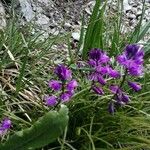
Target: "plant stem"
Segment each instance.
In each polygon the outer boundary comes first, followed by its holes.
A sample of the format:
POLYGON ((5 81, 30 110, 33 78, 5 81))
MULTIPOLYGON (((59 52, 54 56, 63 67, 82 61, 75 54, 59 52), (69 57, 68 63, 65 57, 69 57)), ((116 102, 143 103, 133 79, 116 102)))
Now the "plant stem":
MULTIPOLYGON (((62 90, 61 94, 63 94, 65 90, 65 86, 66 82, 64 81, 62 81, 62 90)), ((55 106, 54 109, 56 109, 59 105, 61 102, 61 98, 59 98, 58 102, 55 106)))
POLYGON ((118 93, 119 89, 122 88, 123 85, 126 79, 127 73, 127 69, 125 69, 125 74, 124 74, 121 82, 119 87, 118 88, 116 92, 112 97, 112 99, 114 99, 118 93))

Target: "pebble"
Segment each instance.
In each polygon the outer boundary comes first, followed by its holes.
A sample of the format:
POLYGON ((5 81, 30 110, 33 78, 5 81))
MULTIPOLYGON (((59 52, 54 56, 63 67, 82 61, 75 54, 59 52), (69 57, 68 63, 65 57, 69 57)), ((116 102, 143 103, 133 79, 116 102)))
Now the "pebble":
POLYGON ((73 32, 72 35, 73 39, 79 41, 80 38, 80 34, 77 32, 73 32))
POLYGON ((132 19, 131 20, 136 18, 136 15, 129 13, 126 14, 128 19, 132 19))

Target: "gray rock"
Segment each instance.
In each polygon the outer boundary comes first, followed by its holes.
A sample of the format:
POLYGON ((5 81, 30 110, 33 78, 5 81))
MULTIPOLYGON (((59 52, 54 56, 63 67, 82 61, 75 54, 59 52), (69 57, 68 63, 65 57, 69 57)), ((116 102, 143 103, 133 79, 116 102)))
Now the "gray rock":
POLYGON ((133 19, 137 18, 136 17, 136 15, 129 13, 127 13, 127 18, 132 20, 133 19))
POLYGON ((80 33, 78 32, 73 32, 72 35, 73 39, 79 41, 80 37, 80 33))
POLYGON ((125 12, 129 12, 127 11, 131 10, 132 6, 130 4, 129 6, 128 0, 124 0, 123 3, 123 7, 125 12))
POLYGON ((19 0, 20 6, 21 6, 21 10, 23 14, 23 15, 25 18, 27 22, 31 21, 31 19, 32 21, 35 16, 35 14, 32 8, 31 4, 29 0, 19 0))
POLYGON ((2 2, 0 0, 0 30, 4 28, 5 26, 6 28, 6 18, 4 17, 6 17, 4 8, 2 2))
POLYGON ((22 12, 19 14, 22 14, 23 18, 22 16, 21 22, 23 25, 27 23, 28 22, 33 24, 35 28, 33 32, 32 32, 33 34, 37 32, 42 32, 44 37, 46 38, 50 34, 54 34, 58 33, 57 27, 59 26, 58 23, 61 22, 62 17, 60 16, 62 15, 57 14, 58 10, 54 8, 53 2, 50 0, 16 0, 16 3, 19 3, 20 7, 15 9, 18 9, 18 12, 22 12), (53 19, 58 19, 57 21, 53 19))

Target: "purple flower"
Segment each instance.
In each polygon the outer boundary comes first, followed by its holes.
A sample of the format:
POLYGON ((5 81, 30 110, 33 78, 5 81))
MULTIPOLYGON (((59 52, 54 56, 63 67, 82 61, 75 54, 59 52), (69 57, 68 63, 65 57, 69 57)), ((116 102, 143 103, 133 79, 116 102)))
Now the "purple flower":
POLYGON ((100 66, 100 65, 96 67, 96 71, 101 74, 103 75, 107 75, 107 74, 112 77, 115 78, 119 78, 120 76, 120 74, 117 70, 113 69, 109 66, 100 66))
POLYGON ((96 72, 101 73, 99 74, 105 75, 109 72, 109 68, 111 67, 107 66, 102 66, 100 65, 96 67, 96 72))
POLYGON ((128 81, 128 84, 133 90, 137 92, 142 89, 141 85, 135 82, 128 81))
POLYGON ((75 80, 71 80, 70 82, 69 80, 69 84, 68 82, 66 87, 68 91, 73 91, 78 85, 77 81, 75 80))
POLYGON ((93 81, 97 81, 97 76, 100 75, 96 72, 92 72, 91 74, 90 72, 89 79, 89 80, 93 81))
POLYGON ((141 62, 140 60, 140 64, 144 63, 143 62, 144 51, 143 50, 139 45, 133 44, 129 44, 131 45, 127 45, 125 51, 126 57, 129 59, 142 60, 141 62))
POLYGON ((143 71, 142 68, 143 68, 142 66, 144 59, 143 61, 144 54, 144 50, 139 46, 135 44, 130 44, 132 45, 127 45, 125 49, 125 50, 121 56, 120 54, 117 58, 117 61, 126 68, 128 69, 130 75, 137 76, 141 75, 143 71))
POLYGON ((101 57, 101 50, 99 49, 95 49, 97 48, 90 50, 89 57, 91 59, 97 61, 99 61, 101 57))
POLYGON ((50 88, 56 91, 60 90, 62 86, 60 82, 56 80, 51 80, 51 82, 50 80, 48 84, 50 88))
POLYGON ((89 64, 94 65, 98 65, 100 63, 106 63, 111 59, 107 56, 106 52, 105 52, 100 49, 94 48, 96 49, 92 49, 89 54, 89 60, 90 58, 89 64))
POLYGON ((1 127, 5 129, 9 129, 11 126, 11 120, 7 118, 5 118, 2 122, 1 127))
POLYGON ((115 70, 110 67, 109 70, 108 74, 112 77, 115 78, 119 78, 120 77, 120 73, 119 72, 115 70))
POLYGON ((92 88, 92 89, 95 93, 99 95, 103 95, 104 93, 103 89, 100 87, 94 85, 92 88))
POLYGON ((71 70, 70 70, 66 67, 63 65, 58 65, 55 70, 56 75, 60 78, 60 80, 64 81, 67 80, 71 79, 72 78, 72 74, 71 70))
POLYGON ((106 82, 103 77, 104 76, 99 75, 97 76, 97 80, 101 85, 105 85, 106 83, 106 82))
POLYGON ((70 101, 71 97, 72 97, 72 93, 68 92, 64 92, 66 93, 61 94, 60 98, 62 102, 66 102, 70 101))
POLYGON ((45 99, 44 97, 46 105, 49 106, 55 106, 57 103, 57 97, 55 96, 45 96, 45 99))
POLYGON ((109 87, 112 93, 116 95, 115 96, 114 98, 118 104, 127 104, 129 102, 129 98, 127 94, 123 92, 119 86, 115 85, 112 85, 109 87))
POLYGON ((142 75, 143 71, 143 66, 134 64, 130 65, 130 67, 128 69, 130 75, 137 76, 142 75))
POLYGON ((96 67, 97 66, 97 62, 95 60, 91 59, 88 61, 88 64, 92 67, 96 67))
POLYGON ((102 52, 101 55, 100 63, 101 62, 102 63, 106 63, 110 61, 110 59, 107 55, 106 52, 102 52))
POLYGON ((128 61, 132 60, 136 62, 135 63, 139 65, 143 64, 144 50, 139 46, 135 44, 130 44, 132 45, 127 45, 125 49, 125 52, 121 55, 118 56, 117 59, 119 63, 126 66, 128 63, 128 61))
POLYGON ((109 88, 113 94, 117 94, 115 93, 119 91, 117 90, 120 90, 119 86, 115 85, 111 85, 109 88))
POLYGON ((116 104, 123 105, 126 103, 123 101, 122 93, 120 92, 118 92, 114 99, 116 100, 116 104))
POLYGON ((11 124, 12 124, 10 119, 6 118, 2 121, 0 128, 0 135, 2 135, 6 133, 9 128, 10 130, 11 124))
POLYGON ((123 93, 122 94, 122 99, 121 99, 126 105, 128 103, 130 99, 129 100, 129 96, 123 93))

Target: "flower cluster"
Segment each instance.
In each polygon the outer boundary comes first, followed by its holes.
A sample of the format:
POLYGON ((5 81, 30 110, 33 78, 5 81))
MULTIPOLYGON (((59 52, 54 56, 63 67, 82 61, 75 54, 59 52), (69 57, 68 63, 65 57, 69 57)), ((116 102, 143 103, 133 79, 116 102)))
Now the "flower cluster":
POLYGON ((93 49, 92 49, 89 54, 89 59, 88 63, 91 68, 94 69, 90 72, 89 79, 94 82, 92 82, 92 88, 94 92, 100 95, 104 94, 104 92, 102 88, 100 87, 103 86, 106 84, 106 80, 104 78, 106 75, 111 77, 114 78, 118 78, 120 77, 120 73, 116 70, 111 67, 109 63, 110 62, 110 58, 107 56, 106 52, 105 52, 100 49, 95 49, 97 48, 93 49), (96 85, 96 84, 98 81, 99 85, 96 85))
POLYGON ((11 120, 7 118, 6 118, 1 122, 0 129, 0 136, 4 135, 10 128, 11 126, 11 120))
POLYGON ((123 54, 118 56, 117 59, 118 63, 124 66, 128 71, 130 75, 137 76, 141 75, 143 71, 143 63, 144 51, 141 46, 134 44, 129 44, 131 45, 127 45, 124 52, 123 53, 123 54))
POLYGON ((71 70, 69 70, 66 66, 62 65, 58 65, 55 69, 54 73, 56 74, 59 80, 50 80, 48 84, 49 88, 53 89, 52 90, 56 92, 56 90, 58 95, 45 96, 45 99, 46 105, 50 106, 54 106, 61 102, 64 103, 64 102, 68 102, 70 100, 74 93, 74 91, 78 85, 76 80, 72 79, 72 74, 71 70))
MULTIPOLYGON (((115 111, 115 106, 118 105, 122 105, 127 104, 130 100, 128 94, 123 90, 123 86, 126 82, 130 88, 137 92, 137 91, 141 90, 141 86, 139 83, 128 80, 126 79, 127 75, 132 76, 139 76, 142 74, 143 70, 143 60, 144 52, 140 45, 132 44, 131 45, 127 45, 123 53, 116 58, 117 62, 124 68, 124 73, 123 75, 113 68, 109 56, 103 50, 96 48, 92 49, 89 53, 89 59, 87 63, 89 68, 88 67, 89 71, 88 79, 93 82, 91 82, 91 88, 95 93, 99 95, 103 95, 104 93, 103 86, 106 85, 106 78, 121 79, 120 85, 112 85, 108 87, 113 95, 109 104, 109 112, 112 113, 115 111)), ((45 99, 46 105, 51 106, 55 106, 59 104, 60 103, 68 102, 71 98, 73 95, 75 90, 78 85, 76 80, 72 79, 72 72, 66 66, 62 65, 58 65, 55 69, 54 71, 55 75, 57 75, 58 80, 50 80, 48 84, 49 88, 53 90, 56 94, 54 95, 45 96, 45 99)), ((79 66, 80 70, 83 68, 84 70, 84 66, 79 66)))
POLYGON ((122 55, 117 56, 117 61, 122 67, 123 65, 124 71, 125 73, 122 75, 116 70, 112 68, 110 61, 111 59, 107 56, 106 52, 105 52, 100 49, 95 48, 93 49, 89 52, 89 56, 88 65, 90 66, 91 70, 89 74, 89 78, 92 82, 92 84, 91 88, 95 93, 99 95, 103 95, 104 93, 102 86, 106 85, 106 77, 110 77, 115 79, 120 78, 121 76, 122 80, 119 85, 111 85, 109 88, 113 96, 109 104, 109 111, 110 113, 114 113, 115 109, 115 105, 122 105, 127 104, 130 100, 128 94, 124 92, 122 87, 126 82, 130 88, 137 92, 137 91, 141 90, 141 86, 139 83, 128 80, 126 80, 127 75, 134 76, 138 76, 142 75, 143 69, 143 62, 144 52, 141 46, 135 44, 131 44, 126 46, 124 51, 122 55))
MULTIPOLYGON (((122 55, 119 55, 117 58, 118 63, 123 66, 125 70, 125 74, 123 75, 123 79, 120 85, 120 86, 115 85, 111 85, 110 88, 111 91, 114 95, 112 99, 116 100, 116 103, 114 104, 121 104, 119 105, 127 104, 129 101, 129 97, 124 91, 123 93, 122 87, 123 85, 126 81, 126 77, 129 73, 130 76, 140 76, 142 74, 143 70, 143 63, 144 51, 141 46, 134 44, 130 44, 132 45, 127 45, 122 55)), ((140 84, 136 82, 130 81, 127 80, 127 82, 128 86, 134 90, 135 92, 139 92, 137 91, 141 90, 141 86, 140 84)), ((113 102, 111 101, 109 104, 109 111, 110 113, 114 113, 115 107, 113 102)))

